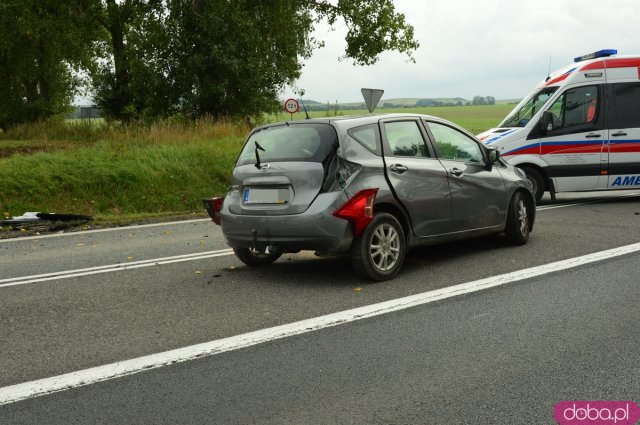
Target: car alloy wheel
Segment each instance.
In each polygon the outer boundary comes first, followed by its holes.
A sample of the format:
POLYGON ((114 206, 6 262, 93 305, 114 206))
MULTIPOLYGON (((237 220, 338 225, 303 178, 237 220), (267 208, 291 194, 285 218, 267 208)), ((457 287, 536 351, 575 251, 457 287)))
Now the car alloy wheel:
POLYGON ((400 245, 399 235, 391 224, 383 223, 376 227, 373 233, 370 245, 370 258, 375 267, 382 271, 387 271, 394 267, 399 258, 400 252, 399 244, 400 245))
POLYGON ((373 280, 380 281, 391 279, 397 274, 403 263, 406 251, 406 242, 403 229, 396 217, 387 213, 377 213, 371 222, 360 235, 354 238, 352 249, 352 263, 357 273, 362 276, 373 280))

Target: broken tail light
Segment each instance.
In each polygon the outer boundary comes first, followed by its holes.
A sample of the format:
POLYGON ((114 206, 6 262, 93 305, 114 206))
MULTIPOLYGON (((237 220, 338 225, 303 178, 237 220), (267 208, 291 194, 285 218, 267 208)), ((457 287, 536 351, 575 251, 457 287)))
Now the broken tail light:
POLYGON ((334 216, 350 221, 354 226, 354 236, 358 236, 373 219, 373 210, 375 198, 378 190, 377 188, 361 190, 333 213, 334 216))
POLYGON ((203 203, 208 213, 212 220, 215 224, 220 225, 221 223, 221 213, 220 213, 225 197, 219 197, 217 198, 212 198, 203 200, 203 203))

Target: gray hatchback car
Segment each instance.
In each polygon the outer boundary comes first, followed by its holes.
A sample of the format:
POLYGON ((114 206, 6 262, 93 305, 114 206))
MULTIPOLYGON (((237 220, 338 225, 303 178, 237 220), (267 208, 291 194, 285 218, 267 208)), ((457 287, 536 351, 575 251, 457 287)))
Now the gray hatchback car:
POLYGON ((323 255, 350 253, 354 269, 364 277, 379 281, 393 278, 398 272, 410 247, 456 240, 493 233, 504 233, 508 241, 517 245, 526 243, 533 226, 535 211, 535 201, 527 178, 520 170, 502 162, 496 150, 487 149, 471 134, 452 123, 435 117, 415 114, 385 114, 356 117, 341 117, 280 123, 258 127, 251 132, 238 158, 232 177, 232 185, 225 197, 203 201, 214 222, 220 225, 227 242, 241 261, 250 266, 270 265, 284 253, 311 250, 323 255))

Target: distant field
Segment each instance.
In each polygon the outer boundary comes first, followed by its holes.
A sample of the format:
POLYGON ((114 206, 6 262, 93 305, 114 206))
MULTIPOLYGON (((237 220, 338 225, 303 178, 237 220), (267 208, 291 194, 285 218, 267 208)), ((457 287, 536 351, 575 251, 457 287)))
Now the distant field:
MULTIPOLYGON (((455 123, 461 126, 474 134, 478 134, 499 124, 514 107, 516 105, 510 104, 497 104, 495 105, 469 106, 433 107, 427 107, 376 109, 374 113, 416 113, 430 115, 446 119, 455 123)), ((274 122, 288 120, 290 115, 286 113, 272 115, 267 117, 267 122, 274 122)), ((338 110, 338 115, 366 115, 370 113, 366 110, 338 110)), ((333 116, 333 111, 313 111, 308 114, 313 118, 322 117, 333 116)), ((301 120, 305 119, 304 111, 293 114, 293 120, 301 120)))

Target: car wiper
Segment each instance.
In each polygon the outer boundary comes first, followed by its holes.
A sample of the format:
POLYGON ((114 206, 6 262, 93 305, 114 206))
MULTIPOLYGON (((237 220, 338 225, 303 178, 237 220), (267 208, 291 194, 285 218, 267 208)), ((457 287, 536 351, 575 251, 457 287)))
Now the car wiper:
POLYGON ((265 150, 266 149, 262 148, 258 142, 259 141, 255 141, 255 150, 256 162, 255 167, 258 169, 260 169, 261 165, 261 163, 259 155, 259 150, 264 152, 265 150))

